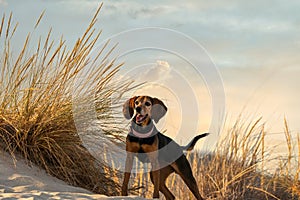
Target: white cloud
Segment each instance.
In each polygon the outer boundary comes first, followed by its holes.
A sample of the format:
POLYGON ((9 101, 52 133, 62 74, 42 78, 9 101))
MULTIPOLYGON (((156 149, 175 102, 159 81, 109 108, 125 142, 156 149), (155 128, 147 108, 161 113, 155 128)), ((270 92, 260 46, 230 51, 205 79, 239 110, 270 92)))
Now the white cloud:
POLYGON ((167 61, 157 60, 156 63, 152 64, 151 63, 149 64, 138 66, 136 70, 135 69, 135 74, 131 74, 131 75, 136 82, 143 82, 147 81, 148 82, 152 82, 161 83, 161 84, 165 83, 171 79, 172 79, 171 74, 172 69, 167 61))
POLYGON ((158 66, 161 66, 166 68, 169 69, 170 67, 169 63, 166 61, 158 60, 156 61, 158 66))

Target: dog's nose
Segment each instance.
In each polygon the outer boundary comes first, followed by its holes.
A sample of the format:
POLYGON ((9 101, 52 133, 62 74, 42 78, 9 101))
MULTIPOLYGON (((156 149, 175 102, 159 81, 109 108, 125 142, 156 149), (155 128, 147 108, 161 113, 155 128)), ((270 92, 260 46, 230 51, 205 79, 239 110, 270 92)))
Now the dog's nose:
POLYGON ((139 114, 141 111, 141 107, 136 107, 136 110, 139 114))

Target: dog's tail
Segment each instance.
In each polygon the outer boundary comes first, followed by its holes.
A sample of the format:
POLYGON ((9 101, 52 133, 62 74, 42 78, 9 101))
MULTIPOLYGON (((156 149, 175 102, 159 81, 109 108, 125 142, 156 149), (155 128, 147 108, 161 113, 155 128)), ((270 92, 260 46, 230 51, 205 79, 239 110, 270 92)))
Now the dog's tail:
POLYGON ((182 146, 182 149, 185 151, 189 151, 193 150, 194 147, 198 140, 202 138, 207 136, 208 135, 210 134, 208 133, 205 133, 201 134, 193 138, 191 142, 187 145, 186 146, 182 146))

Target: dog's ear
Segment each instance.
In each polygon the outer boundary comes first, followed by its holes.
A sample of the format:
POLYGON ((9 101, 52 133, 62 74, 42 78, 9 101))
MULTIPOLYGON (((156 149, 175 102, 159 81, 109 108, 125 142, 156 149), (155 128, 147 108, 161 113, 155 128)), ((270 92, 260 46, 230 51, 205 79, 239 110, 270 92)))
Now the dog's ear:
POLYGON ((162 101, 156 98, 152 98, 152 108, 151 115, 152 113, 152 118, 157 124, 159 120, 166 114, 167 110, 167 108, 162 101))
POLYGON ((134 113, 134 105, 135 101, 138 97, 136 96, 134 97, 133 97, 127 100, 123 105, 123 114, 126 119, 131 119, 134 113))

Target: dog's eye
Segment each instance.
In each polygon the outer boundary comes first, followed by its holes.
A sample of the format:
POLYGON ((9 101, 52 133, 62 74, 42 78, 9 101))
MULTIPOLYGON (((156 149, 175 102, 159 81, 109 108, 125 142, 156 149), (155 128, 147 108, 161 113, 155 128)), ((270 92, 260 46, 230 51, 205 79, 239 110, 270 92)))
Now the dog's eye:
POLYGON ((147 106, 151 106, 151 103, 150 102, 146 102, 145 105, 147 106))
POLYGON ((138 105, 140 103, 137 101, 135 101, 135 105, 138 105))

